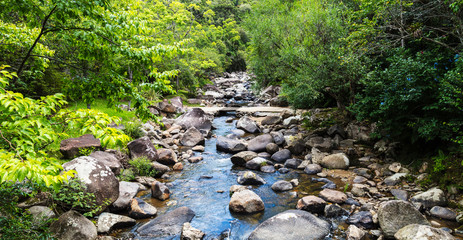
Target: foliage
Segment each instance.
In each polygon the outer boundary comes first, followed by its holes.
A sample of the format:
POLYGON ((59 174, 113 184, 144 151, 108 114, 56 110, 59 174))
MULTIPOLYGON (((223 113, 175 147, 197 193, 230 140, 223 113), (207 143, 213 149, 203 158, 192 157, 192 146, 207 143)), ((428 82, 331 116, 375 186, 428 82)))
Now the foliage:
POLYGON ((130 169, 122 169, 118 177, 118 180, 121 181, 130 181, 128 182, 135 180, 135 176, 133 171, 130 169))
POLYGON ((149 176, 153 177, 156 176, 157 172, 156 171, 151 164, 150 160, 145 157, 138 157, 140 158, 136 158, 129 161, 129 165, 130 165, 134 168, 136 175, 141 176, 149 176))
MULTIPOLYGON (((91 107, 93 109, 106 114, 111 117, 115 117, 120 118, 122 122, 130 121, 134 118, 136 117, 135 112, 131 111, 127 111, 119 108, 116 108, 112 106, 108 106, 108 101, 103 99, 95 99, 91 107)), ((78 101, 74 102, 70 102, 67 106, 68 110, 75 111, 81 109, 85 109, 87 106, 85 102, 83 101, 78 101)), ((124 104, 128 104, 125 102, 118 102, 117 105, 124 104)))
POLYGON ((125 134, 129 136, 133 139, 137 139, 143 136, 142 128, 141 130, 142 125, 141 121, 133 119, 135 120, 127 122, 126 122, 124 126, 125 126, 124 130, 123 130, 125 134))

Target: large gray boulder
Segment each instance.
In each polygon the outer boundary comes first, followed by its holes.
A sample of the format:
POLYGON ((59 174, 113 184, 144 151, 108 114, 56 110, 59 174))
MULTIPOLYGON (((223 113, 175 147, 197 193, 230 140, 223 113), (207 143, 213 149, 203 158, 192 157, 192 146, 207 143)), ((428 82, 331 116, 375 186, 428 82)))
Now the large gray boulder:
POLYGON ((397 231, 402 228, 410 224, 430 225, 426 219, 411 203, 401 200, 390 200, 392 201, 383 202, 380 206, 378 210, 378 220, 381 228, 385 236, 392 238, 397 231))
POLYGON ((89 220, 81 214, 72 210, 65 213, 59 217, 57 221, 53 222, 50 227, 50 232, 53 233, 54 237, 61 240, 93 240, 97 238, 97 229, 95 225, 89 220))
POLYGON ((181 207, 174 210, 156 218, 143 225, 135 231, 143 238, 164 239, 178 239, 181 233, 182 229, 184 223, 189 222, 194 218, 195 214, 192 210, 187 207, 181 207))
POLYGON ((282 119, 281 118, 280 116, 273 116, 269 115, 271 116, 266 116, 261 122, 262 125, 274 125, 280 123, 282 119))
POLYGON ((327 222, 318 218, 310 213, 300 210, 288 210, 270 218, 259 225, 251 234, 248 239, 251 240, 281 240, 279 239, 292 240, 308 239, 319 240, 324 239, 330 232, 330 224, 327 222))
POLYGON ((236 140, 228 138, 221 136, 220 135, 217 139, 216 146, 217 150, 229 153, 235 153, 243 151, 245 151, 247 148, 246 144, 238 140, 236 140))
POLYGON ((249 151, 258 152, 262 152, 266 151, 266 147, 269 143, 273 143, 273 137, 269 134, 262 134, 264 135, 260 135, 248 141, 248 149, 249 151))
POLYGON ((414 203, 418 203, 422 204, 424 208, 431 208, 435 206, 444 206, 447 204, 447 200, 444 193, 441 189, 437 188, 433 188, 427 191, 416 195, 411 198, 410 201, 414 203))
POLYGON ((146 136, 129 142, 127 146, 130 152, 130 155, 132 159, 141 157, 145 157, 149 159, 151 161, 156 161, 158 158, 157 150, 155 148, 149 137, 146 136))
POLYGON ((113 172, 115 175, 119 175, 120 171, 123 167, 120 161, 116 156, 115 154, 107 152, 101 151, 96 151, 92 153, 89 156, 94 158, 104 165, 108 166, 113 172))
POLYGON ((99 233, 107 233, 115 229, 125 228, 127 227, 134 226, 136 223, 135 219, 126 216, 120 215, 105 212, 101 214, 100 214, 98 218, 98 224, 97 222, 98 227, 97 230, 99 233))
POLYGON ((245 166, 247 162, 251 160, 256 157, 257 157, 257 153, 250 151, 243 151, 236 154, 231 157, 231 161, 234 165, 241 166, 245 166))
POLYGON ((195 146, 199 144, 203 145, 205 144, 205 140, 204 137, 200 131, 194 127, 190 127, 184 134, 180 141, 180 142, 183 146, 187 146, 191 147, 195 146))
POLYGON ((278 192, 288 191, 293 189, 293 185, 290 182, 282 180, 280 180, 276 182, 271 186, 271 188, 273 191, 278 192))
POLYGON ((275 144, 280 145, 281 145, 286 142, 285 141, 283 133, 279 132, 270 132, 270 134, 273 138, 275 144))
POLYGON ((265 208, 264 204, 262 200, 257 194, 250 190, 246 189, 233 193, 233 194, 229 203, 229 207, 230 211, 238 213, 253 213, 263 211, 265 208))
POLYGON ((67 159, 71 159, 78 155, 80 149, 90 149, 101 148, 101 144, 99 139, 96 139, 93 135, 89 134, 87 134, 77 138, 72 138, 66 139, 61 141, 60 146, 60 151, 64 156, 67 159))
POLYGON ((131 182, 121 181, 119 184, 119 196, 115 202, 111 205, 111 210, 114 211, 118 211, 126 209, 130 206, 131 200, 135 197, 139 190, 139 184, 131 182))
POLYGON ((237 121, 236 126, 239 129, 241 129, 249 133, 257 133, 261 131, 257 125, 257 123, 248 117, 246 116, 244 116, 237 121))
POLYGON ((265 159, 261 157, 256 157, 246 163, 245 167, 248 169, 255 170, 260 170, 261 167, 264 166, 268 165, 268 161, 265 159))
POLYGON ((203 130, 210 131, 212 126, 212 122, 213 116, 206 113, 201 109, 199 108, 193 108, 175 120, 175 123, 181 126, 185 129, 189 129, 190 127, 194 127, 199 130, 203 130))
POLYGON ((271 157, 272 160, 278 163, 284 163, 287 159, 291 158, 291 154, 290 150, 286 149, 283 149, 273 154, 271 157))
POLYGON ((180 240, 200 240, 204 238, 205 237, 205 233, 198 229, 192 227, 190 223, 189 222, 185 222, 183 226, 182 231, 180 238, 180 240))
POLYGON ((343 153, 339 153, 335 154, 329 155, 323 158, 320 164, 322 166, 329 169, 347 169, 349 166, 349 160, 347 156, 343 153))
POLYGON ((402 228, 393 235, 398 240, 452 240, 456 239, 451 234, 446 231, 442 229, 435 228, 427 225, 411 224, 402 228))

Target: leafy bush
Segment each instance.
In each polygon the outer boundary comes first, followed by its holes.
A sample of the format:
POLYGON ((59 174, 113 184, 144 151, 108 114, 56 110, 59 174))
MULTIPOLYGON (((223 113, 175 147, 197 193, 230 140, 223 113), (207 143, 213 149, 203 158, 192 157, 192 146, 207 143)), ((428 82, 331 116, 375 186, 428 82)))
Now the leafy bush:
POLYGON ((134 168, 136 175, 143 176, 152 176, 152 177, 156 176, 157 172, 156 171, 152 166, 150 160, 145 157, 138 157, 140 158, 136 158, 129 161, 129 165, 130 165, 134 168))
POLYGON ((141 121, 139 120, 134 120, 125 123, 124 133, 129 136, 133 139, 137 139, 143 136, 143 133, 141 129, 142 125, 141 121))

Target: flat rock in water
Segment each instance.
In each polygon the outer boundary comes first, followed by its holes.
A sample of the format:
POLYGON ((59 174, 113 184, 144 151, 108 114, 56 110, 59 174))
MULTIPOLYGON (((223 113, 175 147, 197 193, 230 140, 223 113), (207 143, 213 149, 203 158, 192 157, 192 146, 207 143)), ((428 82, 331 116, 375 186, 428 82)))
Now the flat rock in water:
POLYGON ((251 160, 256 157, 257 157, 257 153, 250 151, 243 151, 236 154, 231 157, 231 160, 234 165, 241 166, 245 166, 247 162, 251 160))
POLYGON ((256 174, 250 171, 246 171, 246 172, 239 176, 237 180, 239 184, 244 185, 262 185, 266 183, 265 180, 256 174))
POLYGON ((256 133, 260 132, 260 130, 255 121, 246 116, 244 116, 237 121, 236 126, 239 129, 245 130, 246 132, 251 133, 256 133))
POLYGON ((248 169, 254 170, 258 170, 263 166, 268 165, 268 161, 265 159, 260 157, 256 157, 246 163, 245 167, 248 169))
POLYGON ((129 214, 129 217, 137 219, 141 219, 150 218, 156 216, 157 212, 157 209, 153 206, 147 203, 141 199, 139 198, 133 198, 131 202, 129 214))
POLYGON ((236 153, 241 152, 246 150, 247 148, 246 144, 238 140, 228 138, 221 136, 220 135, 217 139, 216 146, 217 150, 229 153, 236 153))
POLYGON ((276 170, 274 166, 270 165, 265 165, 267 166, 262 166, 260 169, 261 172, 268 173, 272 173, 276 172, 276 170))
POLYGON ((293 189, 293 185, 289 182, 287 181, 282 180, 275 182, 271 187, 273 191, 278 192, 288 191, 293 189))
POLYGON ((298 159, 293 158, 286 160, 284 164, 284 167, 292 169, 297 169, 298 167, 302 162, 302 160, 298 159))
POLYGON ((312 196, 307 196, 300 199, 297 204, 296 208, 300 210, 303 210, 314 213, 323 213, 325 209, 326 203, 324 200, 318 197, 311 195, 312 196))
POLYGON ((265 208, 264 204, 262 200, 257 194, 250 190, 246 189, 242 190, 234 193, 233 194, 229 203, 229 207, 230 211, 238 213, 253 213, 263 211, 265 208))
POLYGON ((143 225, 136 230, 140 237, 146 237, 158 239, 178 239, 181 233, 182 229, 184 223, 189 222, 194 218, 195 214, 192 210, 187 207, 181 207, 174 210, 156 218, 143 225))
POLYGON ((318 173, 322 172, 322 167, 318 164, 310 164, 305 167, 304 172, 310 175, 314 175, 318 173))
POLYGON ((446 231, 442 229, 435 228, 427 225, 411 224, 402 228, 393 235, 398 240, 452 240, 456 239, 451 234, 446 231))

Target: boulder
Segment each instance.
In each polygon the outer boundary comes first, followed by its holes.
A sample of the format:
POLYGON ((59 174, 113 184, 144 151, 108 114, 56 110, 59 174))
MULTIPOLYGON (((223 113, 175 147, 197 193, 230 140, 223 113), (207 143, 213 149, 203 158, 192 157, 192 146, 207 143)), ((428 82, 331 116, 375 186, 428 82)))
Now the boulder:
POLYGON ((239 176, 237 180, 239 184, 244 185, 262 185, 266 183, 261 177, 254 173, 250 171, 247 171, 243 173, 243 174, 239 176))
POLYGON ((224 98, 224 94, 214 91, 206 91, 204 95, 207 96, 211 96, 216 99, 220 99, 224 98))
POLYGON ((435 206, 444 206, 448 203, 447 202, 444 192, 441 189, 437 188, 433 188, 427 191, 416 195, 411 198, 410 201, 414 203, 420 203, 422 204, 424 208, 431 208, 435 206))
POLYGON ((262 134, 264 135, 260 135, 248 141, 248 150, 250 151, 257 152, 261 152, 266 151, 266 147, 269 143, 273 143, 273 137, 269 134, 262 134))
POLYGON ((254 170, 258 170, 263 166, 268 165, 268 161, 266 159, 259 157, 257 157, 247 162, 246 163, 245 167, 248 169, 254 170))
POLYGON ((374 124, 367 126, 360 125, 358 122, 352 122, 347 125, 346 130, 348 138, 363 142, 370 142, 371 138, 371 133, 373 133, 374 129, 374 124))
POLYGON ((301 198, 297 203, 296 209, 303 210, 314 213, 323 213, 325 209, 326 203, 324 200, 318 197, 312 195, 301 198))
POLYGON ((158 162, 165 165, 173 165, 177 163, 177 157, 176 153, 172 150, 170 149, 162 148, 157 150, 158 156, 158 158, 157 162, 158 162))
POLYGON ((44 206, 32 206, 32 207, 28 209, 28 211, 31 215, 32 217, 32 221, 35 226, 40 226, 52 219, 56 217, 56 215, 53 210, 48 207, 44 206))
POLYGON ((236 126, 239 129, 241 129, 249 133, 259 133, 260 131, 259 126, 258 128, 257 123, 248 117, 246 116, 244 116, 237 121, 236 126))
POLYGON ((205 151, 205 147, 200 145, 196 145, 198 146, 195 146, 191 149, 192 151, 203 152, 205 151))
POLYGON ((343 127, 340 126, 336 124, 336 125, 331 126, 327 131, 328 135, 332 137, 335 137, 333 136, 338 135, 342 137, 342 138, 346 138, 347 136, 347 134, 343 128, 343 127))
POLYGON ((248 239, 251 240, 267 240, 274 239, 297 240, 304 239, 323 240, 330 232, 330 223, 320 219, 308 212, 300 210, 288 210, 272 217, 261 223, 251 234, 248 239))
POLYGON ((400 229, 410 224, 415 224, 430 225, 426 219, 411 203, 401 200, 390 200, 392 201, 383 202, 380 206, 378 210, 378 220, 381 228, 383 232, 386 237, 393 237, 396 232, 400 229))
POLYGON ((245 166, 247 162, 251 160, 256 157, 257 157, 257 153, 250 151, 243 151, 236 154, 231 157, 231 160, 234 165, 241 166, 245 166))
POLYGON ((349 166, 349 160, 347 156, 343 153, 339 153, 335 154, 329 155, 323 158, 320 164, 322 166, 329 169, 347 169, 349 166))
POLYGON ((250 190, 246 189, 242 190, 234 193, 233 194, 229 203, 229 207, 230 211, 238 213, 253 213, 263 211, 265 208, 264 204, 262 200, 257 194, 250 190))
POLYGON ((286 149, 283 149, 273 154, 271 157, 272 160, 278 163, 284 163, 287 159, 291 158, 291 154, 290 150, 286 149))
POLYGON ((281 117, 279 116, 266 116, 261 122, 262 125, 275 125, 280 123, 281 121, 281 117))
POLYGON ((130 206, 129 217, 137 219, 141 219, 150 218, 156 216, 157 212, 157 209, 153 206, 147 203, 141 199, 139 198, 132 198, 130 206))
POLYGON ((324 213, 325 217, 329 218, 342 216, 348 214, 348 212, 342 208, 342 207, 337 204, 333 204, 329 205, 326 205, 324 211, 324 213))
POLYGON ((275 144, 280 145, 281 145, 285 142, 284 135, 280 132, 270 132, 270 134, 273 138, 275 144))
POLYGON ((122 181, 119 184, 119 196, 117 199, 111 206, 112 211, 118 211, 123 210, 129 207, 133 197, 135 197, 139 190, 139 186, 137 183, 122 181))
POLYGON ((395 174, 384 179, 384 183, 389 186, 393 186, 399 183, 400 183, 401 179, 407 176, 409 174, 405 173, 395 173, 395 174))
POLYGON ((183 146, 193 147, 194 146, 199 145, 197 144, 203 145, 205 144, 205 140, 204 137, 200 131, 194 127, 190 127, 184 134, 181 139, 180 142, 183 146))
POLYGON ((315 137, 311 137, 306 143, 306 145, 312 147, 310 148, 315 147, 322 151, 327 152, 331 151, 331 150, 333 146, 331 138, 315 137))
POLYGON ((113 172, 115 175, 119 175, 120 171, 123 167, 121 163, 115 154, 102 151, 94 151, 96 152, 92 152, 89 156, 94 158, 104 165, 109 167, 113 172))
POLYGON ((260 171, 266 173, 274 173, 276 170, 274 166, 272 165, 268 165, 264 166, 261 166, 260 171))
POLYGON ((359 228, 354 225, 350 225, 347 230, 346 232, 347 238, 347 240, 363 240, 365 236, 365 231, 359 228))
POLYGON ((344 203, 347 199, 347 195, 344 193, 339 191, 326 188, 327 189, 323 189, 319 194, 320 197, 325 200, 329 202, 337 203, 339 204, 344 203))
POLYGON ((135 219, 133 219, 129 217, 110 213, 105 212, 101 214, 100 214, 98 218, 98 224, 97 222, 98 227, 97 229, 98 233, 107 233, 115 229, 117 229, 129 227, 134 226, 136 223, 135 219))
POLYGON ((457 239, 448 232, 443 229, 436 228, 426 225, 410 224, 397 231, 393 236, 398 240, 452 240, 457 239))
POLYGON ((192 210, 187 207, 181 207, 176 209, 161 216, 159 216, 138 228, 136 231, 140 237, 144 238, 161 239, 178 239, 181 233, 182 229, 184 223, 189 222, 194 218, 195 214, 192 210))
POLYGON ((182 231, 180 238, 180 240, 201 240, 204 238, 205 234, 205 233, 200 230, 193 228, 189 222, 187 222, 183 224, 182 231))
POLYGON ((271 186, 271 188, 273 191, 278 192, 288 191, 293 189, 293 185, 290 182, 282 180, 280 180, 276 182, 271 186))
POLYGON ((163 101, 158 103, 158 109, 163 112, 168 113, 176 113, 176 107, 171 104, 167 99, 163 99, 163 101))
POLYGON ((177 96, 175 97, 174 97, 170 99, 171 105, 175 106, 176 112, 183 112, 183 99, 181 97, 177 96))
MULTIPOLYGON (((103 165, 94 158, 86 156, 76 158, 69 162, 63 164, 63 168, 65 171, 74 170, 77 172, 77 176, 80 180, 86 187, 86 191, 95 195, 96 201, 97 206, 105 205, 109 200, 109 205, 113 203, 118 199, 119 195, 119 182, 114 174, 109 167, 103 165)), ((102 208, 97 214, 103 211, 106 208, 102 208)))
POLYGON ((432 216, 443 219, 452 221, 456 221, 457 214, 452 210, 447 208, 438 206, 435 206, 431 208, 430 211, 431 216, 432 216))
POLYGON ((90 149, 101 148, 101 144, 99 139, 96 139, 93 135, 89 134, 87 134, 77 138, 72 138, 66 139, 61 141, 60 147, 60 151, 66 159, 71 159, 78 155, 80 149, 90 149))
POLYGON ((316 164, 309 164, 304 170, 304 172, 310 175, 314 175, 321 172, 322 171, 322 167, 320 165, 316 164))
POLYGON ((59 217, 57 221, 53 222, 50 227, 50 232, 53 233, 54 237, 61 240, 93 240, 97 238, 97 229, 93 223, 81 214, 73 210, 72 210, 65 213, 59 217))
POLYGON ((314 147, 313 149, 312 147, 311 153, 312 159, 312 163, 317 164, 321 164, 323 158, 329 155, 328 153, 321 152, 321 151, 314 147))
POLYGON ((347 220, 348 225, 349 224, 352 224, 356 226, 365 228, 366 229, 370 229, 374 227, 373 217, 370 211, 361 211, 351 215, 347 220))
POLYGON ((407 201, 408 199, 408 192, 404 190, 400 189, 391 189, 390 191, 392 195, 398 199, 398 200, 402 200, 407 201))
POLYGON ((293 124, 298 124, 298 123, 300 119, 300 117, 298 116, 291 116, 293 117, 289 117, 283 120, 283 125, 287 127, 293 124))
POLYGON ((239 152, 244 151, 247 149, 247 146, 242 142, 241 141, 228 138, 221 136, 220 135, 217 139, 216 146, 217 150, 229 153, 235 153, 239 152))
POLYGON ((270 143, 266 145, 266 152, 270 154, 273 154, 279 151, 279 146, 277 144, 273 143, 270 143))
POLYGON ((188 128, 194 127, 199 130, 203 130, 210 131, 212 127, 212 122, 213 116, 206 113, 201 109, 199 108, 192 108, 191 110, 177 118, 174 122, 179 125, 184 129, 190 129, 188 128))
POLYGON ((167 166, 163 164, 156 162, 152 162, 151 165, 156 172, 156 173, 155 177, 159 177, 168 172, 172 170, 167 166))
POLYGON ((295 137, 290 137, 290 139, 287 139, 287 147, 291 152, 292 154, 297 155, 301 155, 306 149, 303 139, 302 139, 295 137))
POLYGON ((284 164, 285 169, 286 168, 293 169, 297 169, 298 167, 302 162, 302 160, 298 159, 290 158, 292 159, 287 159, 284 164))
POLYGON ((158 199, 162 201, 169 199, 171 193, 168 187, 164 184, 158 181, 155 182, 151 184, 151 197, 158 199))
POLYGON ((129 142, 127 146, 130 152, 130 155, 132 159, 138 158, 141 157, 145 157, 149 159, 151 161, 156 161, 158 158, 157 150, 155 148, 149 137, 146 136, 129 142))
POLYGON ((199 162, 203 160, 203 156, 194 156, 196 157, 191 157, 187 160, 191 163, 195 163, 199 162))
POLYGON ((173 167, 172 167, 174 171, 182 171, 183 169, 183 164, 181 162, 177 162, 176 165, 175 163, 173 167))

